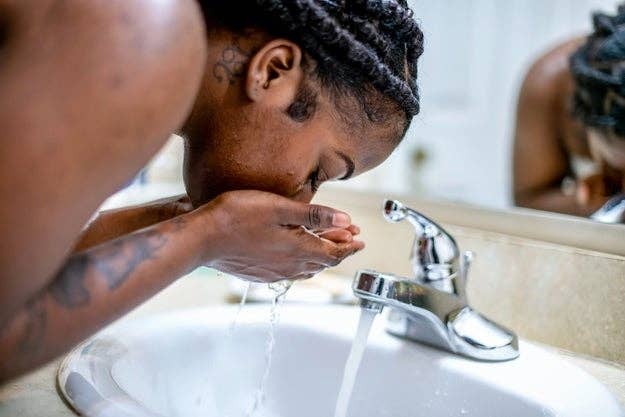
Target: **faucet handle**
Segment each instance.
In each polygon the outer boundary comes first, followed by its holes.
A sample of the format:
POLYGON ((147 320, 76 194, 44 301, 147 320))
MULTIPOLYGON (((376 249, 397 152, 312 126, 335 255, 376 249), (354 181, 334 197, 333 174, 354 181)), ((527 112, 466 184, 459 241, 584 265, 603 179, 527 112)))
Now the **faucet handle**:
POLYGON ((460 253, 457 244, 451 235, 435 222, 418 212, 405 206, 401 202, 394 200, 386 200, 384 204, 384 217, 390 222, 396 223, 405 220, 409 221, 414 226, 416 235, 411 254, 411 259, 413 266, 413 271, 416 279, 425 284, 429 284, 443 291, 457 293, 456 287, 461 283, 452 283, 451 280, 458 277, 460 272, 460 253))
POLYGON ((407 217, 406 208, 401 202, 395 200, 391 200, 387 199, 384 204, 384 216, 388 222, 399 222, 403 220, 407 217))

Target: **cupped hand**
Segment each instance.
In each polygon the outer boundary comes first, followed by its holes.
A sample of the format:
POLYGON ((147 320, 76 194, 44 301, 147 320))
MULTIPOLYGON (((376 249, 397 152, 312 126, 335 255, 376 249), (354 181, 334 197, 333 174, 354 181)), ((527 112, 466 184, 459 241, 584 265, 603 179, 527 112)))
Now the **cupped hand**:
POLYGON ((325 206, 296 202, 274 194, 258 191, 234 191, 223 194, 191 214, 203 217, 204 228, 207 234, 204 263, 221 271, 248 280, 258 282, 271 282, 287 279, 291 280, 309 278, 329 267, 335 266, 349 256, 364 248, 364 243, 353 238, 361 232, 358 227, 352 224, 348 214, 325 206))
POLYGON ((593 211, 595 211, 602 207, 612 196, 622 191, 622 183, 615 181, 612 177, 602 174, 597 174, 579 180, 577 181, 576 198, 577 202, 580 206, 585 207, 593 211))

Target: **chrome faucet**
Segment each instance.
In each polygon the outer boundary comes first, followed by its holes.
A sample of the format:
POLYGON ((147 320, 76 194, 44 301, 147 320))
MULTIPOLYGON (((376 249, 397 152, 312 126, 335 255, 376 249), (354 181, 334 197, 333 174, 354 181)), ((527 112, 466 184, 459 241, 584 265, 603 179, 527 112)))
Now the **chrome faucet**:
POLYGON ((456 242, 442 227, 418 212, 406 207, 397 201, 386 200, 384 207, 384 216, 389 221, 395 223, 407 220, 415 227, 416 235, 411 254, 414 277, 408 278, 367 270, 358 270, 353 285, 354 294, 361 300, 361 307, 380 312, 385 306, 390 308, 387 331, 396 336, 423 343, 474 359, 486 361, 507 361, 519 356, 517 336, 511 331, 487 319, 468 305, 466 290, 467 276, 473 257, 472 252, 465 252, 461 255, 456 242))

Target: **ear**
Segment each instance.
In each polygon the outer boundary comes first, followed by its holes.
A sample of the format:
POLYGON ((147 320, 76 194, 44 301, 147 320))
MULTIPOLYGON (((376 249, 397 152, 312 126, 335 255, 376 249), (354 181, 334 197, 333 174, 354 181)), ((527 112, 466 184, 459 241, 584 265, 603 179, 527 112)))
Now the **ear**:
POLYGON ((304 78, 304 72, 302 66, 302 51, 298 45, 285 39, 275 39, 264 45, 250 60, 245 85, 245 92, 251 101, 262 103, 268 106, 274 106, 284 108, 292 103, 304 78))

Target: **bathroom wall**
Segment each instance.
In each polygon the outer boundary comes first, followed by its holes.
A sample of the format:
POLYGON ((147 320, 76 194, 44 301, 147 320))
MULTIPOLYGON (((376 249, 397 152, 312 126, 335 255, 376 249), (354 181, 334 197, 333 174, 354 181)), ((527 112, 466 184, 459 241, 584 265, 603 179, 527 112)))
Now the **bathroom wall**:
MULTIPOLYGON (((458 241, 462 250, 473 250, 477 255, 470 275, 468 292, 472 305, 495 320, 513 329, 525 338, 583 354, 625 364, 625 245, 602 246, 604 242, 623 240, 620 229, 601 228, 589 229, 585 225, 600 226, 580 219, 556 216, 541 218, 541 214, 523 211, 502 213, 476 208, 406 199, 411 206, 422 210, 434 219, 443 223, 458 241), (577 234, 577 245, 571 244, 577 234), (557 243, 560 235, 563 243, 557 243)), ((338 273, 351 277, 359 268, 369 268, 397 274, 410 274, 409 252, 414 232, 409 224, 388 224, 381 218, 382 195, 327 191, 320 194, 318 201, 348 210, 363 230, 362 238, 367 244, 366 250, 336 268, 338 273)))
POLYGON ((466 228, 450 227, 462 247, 476 251, 478 255, 470 280, 469 295, 472 302, 481 311, 504 323, 524 337, 568 350, 625 364, 625 306, 625 257, 586 250, 571 247, 466 228))

